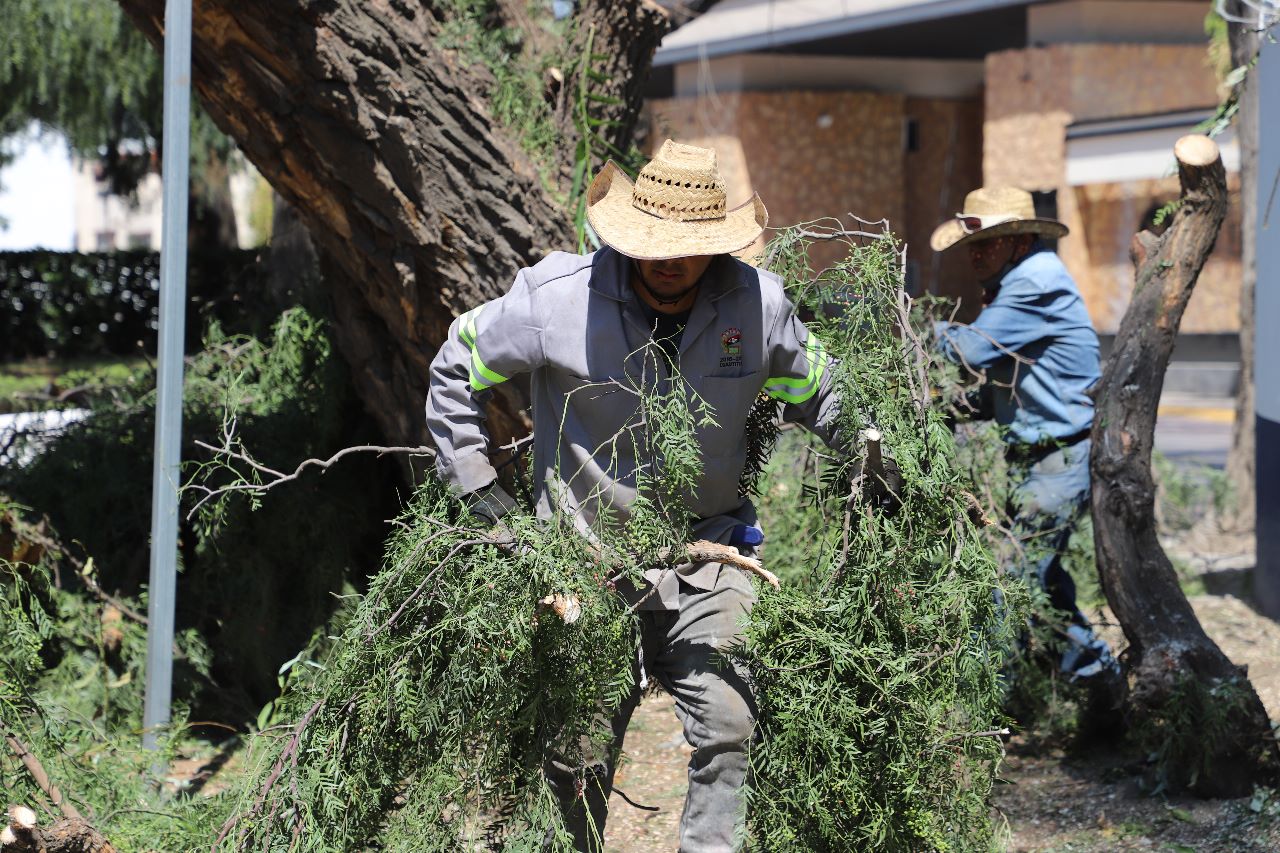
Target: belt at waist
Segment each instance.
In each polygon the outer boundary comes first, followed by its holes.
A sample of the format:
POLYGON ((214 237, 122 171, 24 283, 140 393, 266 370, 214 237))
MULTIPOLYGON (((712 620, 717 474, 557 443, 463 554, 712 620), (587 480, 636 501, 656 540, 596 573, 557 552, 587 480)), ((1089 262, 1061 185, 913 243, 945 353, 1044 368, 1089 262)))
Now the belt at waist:
POLYGON ((1006 458, 1011 461, 1021 461, 1038 460, 1059 449, 1077 444, 1089 438, 1091 433, 1091 428, 1087 428, 1076 433, 1057 439, 1050 439, 1032 444, 1025 443, 1011 444, 1006 448, 1006 458))

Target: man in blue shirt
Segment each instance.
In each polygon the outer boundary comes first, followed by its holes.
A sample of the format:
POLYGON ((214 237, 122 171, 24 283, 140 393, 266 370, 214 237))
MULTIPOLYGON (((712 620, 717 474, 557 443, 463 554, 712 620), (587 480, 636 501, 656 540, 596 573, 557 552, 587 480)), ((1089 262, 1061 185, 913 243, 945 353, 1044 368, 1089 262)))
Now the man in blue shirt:
POLYGON ((1020 551, 1008 568, 1038 582, 1053 606, 1067 617, 1060 668, 1073 680, 1083 681, 1113 710, 1123 687, 1118 663, 1076 604, 1075 585, 1060 561, 1068 541, 1089 501, 1089 438, 1095 406, 1088 392, 1100 377, 1099 343, 1078 289, 1059 257, 1040 240, 1066 235, 1067 227, 1056 220, 1036 217, 1030 193, 1011 187, 980 188, 966 196, 963 213, 937 227, 930 241, 935 251, 967 246, 971 265, 984 290, 984 309, 972 325, 938 322, 935 331, 942 354, 981 376, 979 415, 993 418, 1004 430, 1011 473, 1018 481, 1011 494, 1010 507, 1020 551))

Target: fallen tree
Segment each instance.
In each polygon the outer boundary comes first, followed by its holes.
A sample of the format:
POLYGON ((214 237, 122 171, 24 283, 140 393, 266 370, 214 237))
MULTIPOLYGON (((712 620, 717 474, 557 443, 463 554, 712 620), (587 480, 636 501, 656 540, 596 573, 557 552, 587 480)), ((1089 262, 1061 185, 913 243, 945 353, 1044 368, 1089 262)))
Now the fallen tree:
POLYGON ((1166 369, 1186 304, 1227 211, 1226 175, 1216 143, 1204 136, 1185 136, 1175 146, 1182 192, 1169 228, 1159 237, 1146 230, 1136 235, 1130 251, 1135 270, 1135 289, 1095 394, 1097 410, 1092 431, 1091 471, 1097 563, 1103 588, 1130 645, 1124 662, 1132 682, 1130 710, 1139 738, 1156 752, 1163 784, 1188 787, 1204 796, 1241 796, 1258 784, 1274 784, 1280 777, 1280 753, 1265 710, 1242 668, 1233 665, 1202 629, 1179 585, 1174 569, 1159 542, 1151 461, 1156 415, 1166 369))
MULTIPOLYGON (((415 446, 428 443, 423 415, 429 364, 454 316, 505 291, 517 271, 551 250, 573 246, 574 178, 589 174, 605 155, 629 149, 652 54, 669 24, 665 12, 645 0, 580 2, 568 32, 559 37, 544 32, 522 0, 477 3, 338 0, 322 4, 301 0, 249 4, 226 0, 196 0, 193 6, 192 80, 205 108, 310 229, 333 300, 335 336, 353 372, 357 392, 391 445, 415 446), (468 51, 487 51, 496 56, 493 71, 468 51), (503 126, 503 100, 509 120, 525 126, 503 126)), ((121 7, 157 46, 163 30, 164 0, 120 0, 121 7)), ((500 395, 489 424, 501 441, 526 430, 515 402, 500 395)))

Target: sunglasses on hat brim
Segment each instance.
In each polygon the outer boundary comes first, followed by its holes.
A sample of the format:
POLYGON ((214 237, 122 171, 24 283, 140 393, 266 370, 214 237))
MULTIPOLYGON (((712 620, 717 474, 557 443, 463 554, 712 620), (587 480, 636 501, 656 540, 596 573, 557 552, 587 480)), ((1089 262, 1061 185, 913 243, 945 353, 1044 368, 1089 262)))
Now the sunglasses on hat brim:
POLYGON ((997 214, 991 215, 973 215, 961 213, 956 213, 955 218, 960 223, 966 234, 973 234, 993 226, 1017 220, 1018 216, 997 214))

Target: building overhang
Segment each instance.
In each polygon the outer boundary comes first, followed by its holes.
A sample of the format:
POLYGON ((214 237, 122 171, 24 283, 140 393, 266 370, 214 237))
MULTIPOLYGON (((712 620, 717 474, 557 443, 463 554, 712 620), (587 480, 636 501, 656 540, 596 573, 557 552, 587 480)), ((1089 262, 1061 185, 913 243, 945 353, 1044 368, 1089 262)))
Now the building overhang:
POLYGON ((655 55, 654 64, 657 68, 729 54, 786 49, 790 52, 843 53, 852 48, 865 55, 868 47, 878 47, 859 42, 858 36, 887 35, 888 39, 877 38, 880 56, 887 50, 906 55, 952 58, 979 57, 994 50, 1025 46, 1025 7, 1048 0, 860 0, 853 2, 830 0, 724 0, 667 36, 655 55), (911 38, 895 40, 895 30, 910 28, 911 38), (937 38, 929 38, 928 24, 938 27, 937 38))
MULTIPOLYGON (((1070 186, 1156 179, 1177 174, 1173 151, 1174 143, 1183 135, 1196 132, 1199 125, 1213 115, 1213 109, 1199 110, 1074 123, 1066 129, 1066 184, 1070 186)), ((1224 166, 1228 172, 1239 171, 1239 145, 1232 130, 1227 130, 1216 139, 1221 151, 1224 166)))

